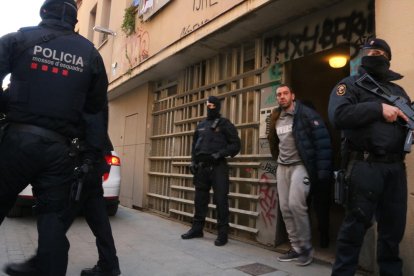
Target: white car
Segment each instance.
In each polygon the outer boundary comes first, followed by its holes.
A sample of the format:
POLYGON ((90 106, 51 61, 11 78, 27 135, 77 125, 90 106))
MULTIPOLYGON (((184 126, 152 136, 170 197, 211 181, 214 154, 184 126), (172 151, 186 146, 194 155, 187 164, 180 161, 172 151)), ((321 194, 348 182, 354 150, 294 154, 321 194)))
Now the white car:
MULTIPOLYGON (((108 216, 112 216, 115 215, 118 209, 119 201, 120 184, 121 178, 120 161, 119 157, 114 150, 105 156, 106 161, 110 168, 109 172, 104 173, 102 177, 103 181, 104 198, 106 203, 108 216)), ((15 204, 9 212, 8 217, 21 217, 25 208, 33 206, 35 201, 34 197, 32 193, 32 187, 30 184, 19 194, 15 204)))

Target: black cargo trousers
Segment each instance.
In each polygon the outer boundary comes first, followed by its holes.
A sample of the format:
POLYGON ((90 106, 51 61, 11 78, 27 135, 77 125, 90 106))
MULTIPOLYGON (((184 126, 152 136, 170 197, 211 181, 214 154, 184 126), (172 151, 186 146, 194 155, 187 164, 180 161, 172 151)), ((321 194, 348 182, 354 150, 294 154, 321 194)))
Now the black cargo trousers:
POLYGON ((0 221, 1 223, 14 203, 17 196, 29 183, 33 185, 33 191, 37 201, 35 208, 37 216, 38 240, 38 251, 35 265, 40 275, 45 276, 49 275, 58 276, 66 274, 68 258, 69 243, 65 235, 66 231, 61 215, 69 206, 70 187, 73 181, 74 161, 69 155, 70 148, 69 143, 65 143, 23 131, 7 129, 0 144, 0 221))
POLYGON ((93 169, 88 173, 82 190, 79 202, 72 203, 73 205, 64 216, 65 226, 68 229, 80 211, 83 213, 88 224, 96 239, 96 247, 97 245, 99 259, 97 264, 103 269, 107 271, 111 271, 119 268, 119 262, 116 253, 116 249, 113 237, 110 223, 106 208, 106 204, 103 196, 102 177, 103 173, 108 171, 107 165, 104 159, 94 163, 93 169))
POLYGON ((332 275, 339 276, 355 275, 358 263, 358 259, 360 251, 366 231, 372 224, 374 218, 377 222, 378 237, 377 242, 377 259, 380 275, 402 275, 402 261, 399 257, 399 244, 403 237, 406 223, 407 201, 407 188, 406 169, 403 161, 389 162, 373 162, 361 160, 357 160, 353 165, 350 174, 349 184, 350 186, 350 198, 347 207, 346 216, 342 224, 338 235, 337 242, 336 258, 333 268, 332 275))
POLYGON ((229 170, 227 161, 223 158, 211 163, 201 162, 198 163, 198 167, 193 179, 193 183, 195 187, 195 211, 193 224, 196 226, 204 226, 205 220, 208 210, 208 205, 210 201, 210 189, 213 188, 213 202, 216 206, 217 214, 217 224, 218 230, 227 234, 229 222, 229 205, 228 201, 229 185, 229 170))

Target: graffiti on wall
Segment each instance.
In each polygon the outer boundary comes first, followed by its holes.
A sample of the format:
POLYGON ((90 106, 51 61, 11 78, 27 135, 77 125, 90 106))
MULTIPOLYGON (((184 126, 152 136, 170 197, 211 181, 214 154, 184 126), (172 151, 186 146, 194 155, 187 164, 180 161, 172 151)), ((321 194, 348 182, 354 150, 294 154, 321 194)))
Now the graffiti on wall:
POLYGON ((269 143, 267 139, 259 139, 259 146, 261 151, 267 150, 271 148, 270 147, 269 143))
POLYGON ((215 5, 217 5, 219 1, 217 0, 193 0, 193 11, 198 11, 210 8, 215 5))
POLYGON ((209 22, 209 19, 203 19, 199 22, 197 22, 193 24, 190 24, 184 27, 183 28, 181 32, 180 38, 185 36, 191 33, 204 25, 209 22))
POLYGON ((203 26, 224 12, 230 9, 236 5, 244 1, 245 0, 234 0, 230 1, 220 0, 194 0, 190 1, 187 1, 186 4, 188 8, 186 11, 188 13, 192 12, 193 14, 186 17, 190 18, 191 22, 185 24, 181 29, 180 38, 190 34, 203 26))
POLYGON ((272 85, 272 86, 261 89, 261 108, 266 108, 275 107, 276 103, 276 90, 282 81, 282 76, 283 70, 282 64, 276 63, 268 67, 266 71, 262 73, 262 78, 263 82, 272 81, 276 81, 276 84, 272 85))
POLYGON ((269 174, 273 177, 274 180, 276 176, 276 171, 277 167, 275 163, 271 162, 264 162, 266 163, 261 163, 260 168, 263 174, 269 174))
POLYGON ((260 211, 260 215, 266 227, 274 226, 275 224, 276 213, 277 203, 277 195, 276 186, 270 180, 276 179, 276 164, 273 162, 265 162, 261 164, 260 169, 261 171, 259 195, 260 193, 259 201, 260 211))
MULTIPOLYGON (((206 10, 218 4, 220 2, 217 0, 193 0, 192 9, 193 12, 198 12, 206 10)), ((210 19, 208 18, 202 18, 197 22, 189 24, 188 25, 183 27, 181 33, 180 37, 183 37, 187 35, 201 27, 210 21, 210 19)))
POLYGON ((266 104, 269 105, 275 105, 276 103, 276 90, 281 82, 282 76, 282 68, 281 64, 277 63, 270 67, 268 71, 270 80, 277 80, 279 81, 277 85, 273 85, 272 87, 272 91, 271 93, 266 100, 266 104))
POLYGON ((276 90, 279 86, 281 82, 282 78, 282 64, 276 63, 267 68, 267 69, 262 75, 264 81, 276 81, 275 85, 261 89, 261 102, 260 117, 259 134, 259 138, 266 138, 269 132, 268 128, 269 126, 269 117, 273 108, 277 105, 276 96, 276 90))
POLYGON ((349 15, 333 17, 328 16, 318 23, 314 25, 307 25, 300 31, 274 35, 265 39, 265 46, 264 53, 268 64, 282 60, 289 60, 300 57, 309 55, 325 49, 334 47, 342 43, 349 43, 351 48, 351 59, 358 53, 361 43, 367 39, 367 35, 372 34, 374 30, 374 8, 373 1, 370 1, 366 10, 353 10, 349 15))
POLYGON ((145 30, 141 28, 137 28, 134 34, 126 37, 124 49, 125 49, 125 53, 122 59, 124 67, 131 69, 149 57, 149 50, 150 38, 149 33, 145 30))

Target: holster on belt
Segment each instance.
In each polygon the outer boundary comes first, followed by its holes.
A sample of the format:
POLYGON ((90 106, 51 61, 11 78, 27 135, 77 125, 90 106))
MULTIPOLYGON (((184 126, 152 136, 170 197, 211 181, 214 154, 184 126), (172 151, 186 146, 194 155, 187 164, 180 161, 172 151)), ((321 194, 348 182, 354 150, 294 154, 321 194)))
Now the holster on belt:
POLYGON ((201 154, 195 156, 195 160, 198 166, 202 167, 208 167, 216 165, 219 163, 219 160, 215 160, 210 154, 201 154))
POLYGON ((348 181, 351 167, 353 162, 351 161, 349 148, 348 147, 347 140, 343 137, 341 144, 341 160, 340 169, 334 172, 335 181, 334 188, 334 197, 335 203, 340 204, 338 205, 346 206, 348 202, 349 194, 349 185, 348 181))

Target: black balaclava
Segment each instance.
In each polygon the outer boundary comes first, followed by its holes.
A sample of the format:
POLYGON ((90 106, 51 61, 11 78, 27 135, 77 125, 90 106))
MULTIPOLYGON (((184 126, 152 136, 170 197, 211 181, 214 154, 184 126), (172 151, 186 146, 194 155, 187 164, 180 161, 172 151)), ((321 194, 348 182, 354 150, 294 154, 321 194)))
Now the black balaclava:
POLYGON ((208 102, 212 103, 216 106, 214 107, 216 108, 212 109, 207 108, 207 119, 212 120, 213 120, 220 117, 220 109, 221 105, 220 101, 217 97, 213 96, 209 96, 208 98, 208 102))
POLYGON ((389 71, 390 66, 390 62, 386 57, 381 55, 382 56, 366 56, 362 57, 361 61, 361 65, 368 73, 373 75, 374 76, 381 78, 381 79, 385 77, 389 71))
POLYGON ((391 70, 390 69, 390 61, 392 56, 391 49, 387 42, 384 39, 374 38, 367 41, 363 47, 364 50, 369 49, 379 49, 384 51, 388 57, 388 58, 382 55, 380 56, 363 56, 361 60, 361 66, 364 70, 375 78, 381 81, 387 81, 401 79, 402 77, 401 75, 391 70))
POLYGON ((390 63, 388 59, 386 57, 382 56, 364 56, 361 60, 361 68, 365 70, 368 74, 372 75, 376 80, 381 81, 392 81, 402 79, 403 77, 402 75, 389 69, 390 67, 390 63))
POLYGON ((77 3, 73 0, 46 0, 43 4, 40 9, 40 17, 44 20, 50 19, 59 20, 65 23, 69 23, 73 27, 77 24, 77 3))

